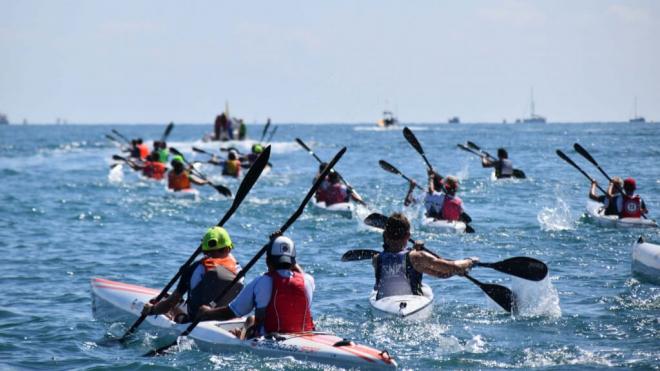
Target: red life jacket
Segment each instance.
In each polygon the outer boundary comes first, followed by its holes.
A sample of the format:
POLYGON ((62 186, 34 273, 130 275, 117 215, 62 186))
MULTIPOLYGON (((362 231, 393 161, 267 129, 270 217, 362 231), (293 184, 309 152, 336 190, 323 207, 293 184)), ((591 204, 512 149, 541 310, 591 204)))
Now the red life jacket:
POLYGON ((170 170, 168 174, 168 187, 176 191, 187 189, 191 188, 191 183, 187 172, 183 170, 180 174, 176 174, 175 170, 170 170))
POLYGON ((143 175, 147 177, 159 180, 163 179, 165 174, 166 168, 165 164, 158 162, 154 162, 150 161, 145 163, 145 167, 143 169, 143 175))
POLYGON ((445 195, 442 211, 442 219, 450 221, 460 220, 459 219, 462 212, 462 202, 460 198, 456 196, 452 197, 445 195))
POLYGON ((338 203, 343 203, 348 201, 347 192, 344 185, 337 183, 335 184, 330 184, 326 190, 325 199, 326 205, 330 205, 338 203))
POLYGON ((315 197, 318 203, 319 202, 325 202, 327 197, 327 189, 329 186, 329 182, 328 184, 327 180, 323 180, 320 185, 316 192, 315 197))
POLYGON ((140 158, 144 160, 148 158, 149 154, 149 148, 144 144, 138 144, 137 146, 138 150, 139 148, 140 158))
POLYGON ((621 218, 642 218, 641 204, 641 200, 638 194, 633 196, 624 196, 623 201, 623 206, 620 215, 621 218))
POLYGON ((309 303, 306 295, 304 278, 303 274, 294 271, 292 277, 282 277, 276 272, 268 272, 267 275, 271 277, 273 285, 272 284, 271 298, 266 310, 264 327, 266 333, 294 333, 314 331, 314 326, 309 303))

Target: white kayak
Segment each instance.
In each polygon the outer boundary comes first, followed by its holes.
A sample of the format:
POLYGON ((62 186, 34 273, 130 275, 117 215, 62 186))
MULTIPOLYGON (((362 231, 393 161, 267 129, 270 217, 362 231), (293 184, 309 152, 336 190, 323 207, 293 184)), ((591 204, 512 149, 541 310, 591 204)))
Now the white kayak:
POLYGON ((660 245, 646 242, 640 237, 638 241, 632 246, 632 266, 631 266, 633 273, 648 279, 653 282, 660 284, 660 245))
POLYGON ((431 316, 433 305, 433 290, 427 285, 422 283, 422 291, 423 295, 400 295, 385 297, 377 300, 377 291, 373 290, 369 297, 369 302, 375 313, 390 316, 415 320, 421 320, 426 319, 431 316))
POLYGON ((436 219, 428 217, 424 217, 422 221, 422 226, 431 229, 444 233, 464 233, 466 228, 465 222, 459 221, 451 221, 436 219))
POLYGON ((177 191, 168 188, 166 191, 166 197, 170 198, 174 198, 194 200, 198 200, 200 196, 200 192, 196 189, 192 188, 185 189, 177 191))
MULTIPOLYGON (((216 352, 239 351, 249 351, 268 356, 279 357, 293 357, 300 360, 325 363, 341 367, 358 368, 395 368, 397 364, 386 351, 380 351, 364 345, 357 344, 329 333, 313 332, 294 334, 279 334, 247 340, 241 340, 228 331, 243 327, 244 318, 225 321, 207 321, 199 323, 189 336, 200 349, 216 352)), ((131 323, 139 316, 144 303, 158 294, 157 290, 100 278, 92 278, 91 283, 94 315, 97 319, 111 322, 121 320, 131 323)), ((188 324, 177 324, 163 315, 147 317, 142 327, 158 330, 159 335, 164 336, 171 341, 186 328, 188 324)))
POLYGON ((337 203, 327 206, 324 201, 318 202, 313 198, 310 203, 316 208, 320 210, 336 213, 349 217, 352 216, 355 206, 353 203, 349 202, 337 203))
POLYGON ((658 227, 657 223, 654 220, 641 218, 620 218, 615 215, 605 215, 603 204, 592 200, 588 200, 587 203, 586 209, 588 216, 598 224, 603 226, 627 228, 653 228, 658 227))

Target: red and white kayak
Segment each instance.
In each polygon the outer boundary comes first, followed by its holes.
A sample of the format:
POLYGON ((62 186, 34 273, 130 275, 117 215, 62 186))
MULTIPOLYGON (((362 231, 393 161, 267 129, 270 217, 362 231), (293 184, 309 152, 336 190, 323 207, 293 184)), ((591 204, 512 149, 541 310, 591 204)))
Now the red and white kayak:
POLYGON ((325 211, 339 214, 346 217, 351 217, 355 208, 354 204, 350 202, 345 202, 337 203, 330 205, 326 205, 324 201, 318 202, 314 199, 310 202, 317 210, 321 210, 325 211))
POLYGON ((586 209, 588 216, 598 224, 603 226, 625 228, 657 228, 658 226, 655 220, 640 218, 620 218, 615 215, 605 215, 604 212, 603 204, 588 199, 586 209))
POLYGON ((431 230, 443 233, 464 233, 467 226, 465 222, 461 221, 451 221, 432 218, 428 217, 424 217, 422 221, 422 226, 430 230, 431 230))
MULTIPOLYGON (((269 336, 246 340, 240 340, 228 330, 241 328, 245 319, 240 318, 227 321, 202 321, 189 335, 200 349, 221 352, 246 350, 269 356, 280 357, 288 356, 305 361, 312 361, 350 368, 395 368, 397 364, 386 351, 382 351, 341 338, 329 333, 313 332, 294 334, 274 334, 269 336)), ((91 281, 94 314, 97 319, 107 321, 127 320, 132 322, 139 316, 144 303, 158 294, 158 290, 94 277, 91 281)), ((144 324, 158 331, 160 336, 167 336, 171 341, 186 328, 188 324, 178 324, 163 315, 147 317, 144 324)))

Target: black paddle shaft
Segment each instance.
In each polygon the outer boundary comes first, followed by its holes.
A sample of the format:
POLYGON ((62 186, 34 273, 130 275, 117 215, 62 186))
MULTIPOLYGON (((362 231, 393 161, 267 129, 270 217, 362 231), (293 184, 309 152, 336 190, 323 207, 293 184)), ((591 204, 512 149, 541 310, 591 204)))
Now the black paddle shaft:
MULTIPOLYGON (((571 159, 559 149, 557 149, 556 152, 558 156, 576 169, 592 182, 596 181, 590 176, 580 167, 571 159)), ((599 190, 605 194, 607 194, 607 193, 600 185, 596 184, 599 190)))
MULTIPOLYGON (((269 160, 271 148, 268 146, 257 159, 242 181, 237 191, 236 196, 233 201, 231 206, 217 225, 221 227, 227 222, 235 212, 257 181, 269 160)), ((184 269, 189 266, 202 251, 202 245, 200 244, 193 254, 189 258, 180 268, 175 275, 161 291, 155 299, 155 302, 162 300, 169 290, 180 277, 184 269)), ((139 327, 146 317, 146 315, 141 315, 136 321, 125 333, 119 341, 123 341, 139 327)))
MULTIPOLYGON (((396 175, 398 175, 405 179, 407 181, 411 183, 413 182, 413 180, 402 173, 395 167, 389 163, 383 160, 379 160, 379 164, 381 168, 382 168, 386 171, 396 175)), ((415 186, 420 190, 424 190, 424 189, 415 182, 415 186)))
MULTIPOLYGON (((345 147, 340 150, 322 172, 321 175, 315 182, 297 209, 278 231, 281 234, 285 232, 298 218, 302 213, 307 204, 321 184, 334 165, 339 161, 347 149, 345 147)), ((252 267, 261 257, 271 245, 272 241, 268 241, 236 276, 229 285, 224 288, 220 294, 215 297, 211 304, 214 306, 214 304, 223 300, 225 296, 235 285, 252 267)), ((184 337, 190 334, 199 323, 200 319, 195 319, 178 337, 184 337)), ((172 343, 144 355, 147 356, 152 356, 160 354, 176 344, 178 339, 172 343)))

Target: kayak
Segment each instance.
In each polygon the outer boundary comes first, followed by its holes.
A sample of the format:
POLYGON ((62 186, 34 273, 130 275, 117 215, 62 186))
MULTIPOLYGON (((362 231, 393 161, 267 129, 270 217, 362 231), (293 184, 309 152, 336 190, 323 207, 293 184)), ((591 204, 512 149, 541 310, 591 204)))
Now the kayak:
POLYGON ((633 228, 653 228, 658 227, 657 223, 654 220, 641 218, 620 218, 615 215, 605 215, 603 204, 592 200, 588 200, 587 203, 586 209, 588 216, 600 225, 610 227, 633 228))
POLYGON ((428 217, 424 217, 422 221, 422 226, 444 233, 464 233, 466 228, 466 223, 461 221, 451 221, 436 219, 428 217))
POLYGON ((354 204, 350 202, 338 203, 333 204, 329 206, 326 206, 326 203, 322 201, 318 203, 315 199, 311 200, 311 204, 315 207, 320 210, 341 214, 341 215, 351 217, 353 212, 355 208, 354 204))
MULTIPOLYGON (((200 349, 216 352, 239 351, 249 351, 264 355, 278 357, 293 357, 300 360, 320 362, 342 367, 367 368, 395 368, 397 364, 386 351, 382 351, 341 338, 327 332, 310 332, 294 334, 278 334, 246 340, 240 340, 228 331, 243 327, 245 317, 226 321, 202 321, 189 335, 200 349)), ((100 278, 92 278, 91 282, 94 316, 105 321, 121 318, 132 322, 139 316, 144 303, 158 294, 157 290, 100 278)), ((172 340, 186 328, 189 324, 178 324, 163 315, 147 316, 144 324, 172 340)))
POLYGON ((646 278, 655 283, 660 284, 660 245, 647 242, 645 242, 641 236, 632 248, 632 264, 631 268, 633 273, 639 276, 646 278))
POLYGON ((170 198, 186 199, 193 200, 198 200, 200 196, 200 192, 196 189, 192 188, 184 189, 179 191, 175 191, 171 189, 167 188, 165 197, 170 198))
POLYGON ((433 290, 427 285, 422 283, 422 291, 423 295, 400 295, 385 297, 377 300, 377 291, 373 290, 369 297, 369 302, 375 313, 390 316, 415 320, 421 320, 426 319, 431 316, 433 305, 433 290))

